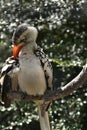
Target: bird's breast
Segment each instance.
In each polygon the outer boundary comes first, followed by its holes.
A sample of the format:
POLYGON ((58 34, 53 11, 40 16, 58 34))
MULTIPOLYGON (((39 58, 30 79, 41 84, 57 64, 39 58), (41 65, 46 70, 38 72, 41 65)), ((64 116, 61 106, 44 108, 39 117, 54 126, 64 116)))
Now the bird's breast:
POLYGON ((26 58, 20 60, 20 64, 21 70, 18 76, 18 80, 20 88, 23 92, 25 92, 30 95, 43 95, 46 89, 46 84, 44 72, 41 66, 40 62, 38 58, 33 57, 29 59, 28 58, 24 59, 26 58))

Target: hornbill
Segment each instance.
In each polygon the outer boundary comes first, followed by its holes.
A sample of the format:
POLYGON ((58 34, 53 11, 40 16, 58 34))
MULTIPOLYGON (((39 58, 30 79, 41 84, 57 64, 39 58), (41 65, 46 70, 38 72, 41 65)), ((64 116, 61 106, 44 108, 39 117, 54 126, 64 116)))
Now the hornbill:
MULTIPOLYGON (((50 89, 51 90, 52 90, 52 86, 53 74, 52 66, 47 55, 43 52, 43 49, 38 46, 36 42, 37 36, 38 36, 38 32, 36 28, 28 25, 29 24, 24 23, 20 25, 19 25, 15 31, 14 32, 12 37, 13 51, 13 56, 9 57, 6 61, 2 68, 1 72, 1 76, 0 81, 1 91, 2 101, 3 101, 5 106, 7 107, 10 105, 11 101, 8 97, 7 94, 12 90, 20 91, 27 94, 28 95, 34 95, 32 96, 40 95, 44 95, 45 92, 50 89)), ((35 103, 38 105, 39 111, 39 115, 41 123, 41 128, 45 130, 50 130, 49 124, 48 113, 46 110, 43 116, 41 113, 41 108, 42 104, 39 100, 35 103)))

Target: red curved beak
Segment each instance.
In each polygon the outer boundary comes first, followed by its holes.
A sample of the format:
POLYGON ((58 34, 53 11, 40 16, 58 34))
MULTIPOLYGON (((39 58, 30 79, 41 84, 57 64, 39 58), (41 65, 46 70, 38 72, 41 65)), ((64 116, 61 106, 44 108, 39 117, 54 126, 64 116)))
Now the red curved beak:
POLYGON ((21 49, 24 45, 24 43, 19 43, 21 44, 15 45, 13 47, 13 55, 15 59, 17 58, 21 49))

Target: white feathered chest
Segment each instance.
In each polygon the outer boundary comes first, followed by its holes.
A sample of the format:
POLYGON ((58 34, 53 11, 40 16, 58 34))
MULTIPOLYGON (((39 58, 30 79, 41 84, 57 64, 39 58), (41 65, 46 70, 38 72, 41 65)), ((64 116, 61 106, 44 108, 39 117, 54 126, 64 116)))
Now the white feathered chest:
POLYGON ((20 87, 20 89, 24 92, 25 92, 30 95, 43 95, 46 89, 46 83, 44 71, 41 65, 39 58, 37 57, 33 54, 28 52, 29 53, 24 54, 26 53, 21 54, 19 58, 20 69, 20 73, 18 75, 18 80, 20 87))

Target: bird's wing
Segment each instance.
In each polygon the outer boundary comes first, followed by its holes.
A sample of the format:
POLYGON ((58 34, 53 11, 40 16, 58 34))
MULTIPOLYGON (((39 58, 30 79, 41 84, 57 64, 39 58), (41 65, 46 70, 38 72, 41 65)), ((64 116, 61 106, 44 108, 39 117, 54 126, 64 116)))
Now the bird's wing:
POLYGON ((47 87, 47 88, 52 90, 52 85, 53 87, 52 83, 53 79, 53 71, 51 63, 47 55, 43 52, 42 47, 41 49, 38 45, 37 49, 34 50, 34 54, 40 59, 41 65, 43 69, 45 76, 47 87))
POLYGON ((1 96, 2 102, 4 102, 5 107, 8 107, 10 105, 11 101, 8 97, 7 94, 12 90, 18 89, 17 88, 18 85, 17 82, 18 84, 17 80, 17 76, 16 75, 18 67, 18 60, 14 60, 13 56, 8 58, 3 66, 1 71, 0 82, 1 96))

